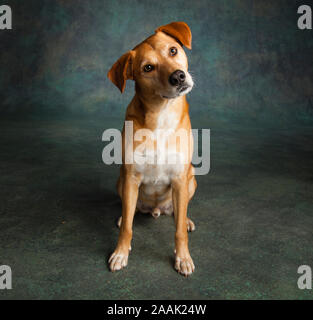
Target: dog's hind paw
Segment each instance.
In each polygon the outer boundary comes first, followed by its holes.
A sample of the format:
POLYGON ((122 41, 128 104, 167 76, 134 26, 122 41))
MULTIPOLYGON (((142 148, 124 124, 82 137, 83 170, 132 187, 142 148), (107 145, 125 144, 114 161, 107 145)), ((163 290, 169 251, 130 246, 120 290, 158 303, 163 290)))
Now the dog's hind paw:
POLYGON ((195 225, 193 221, 191 219, 187 218, 187 231, 189 232, 193 232, 195 229, 195 225))
POLYGON ((122 216, 120 216, 117 221, 117 227, 120 228, 121 226, 122 220, 122 216))

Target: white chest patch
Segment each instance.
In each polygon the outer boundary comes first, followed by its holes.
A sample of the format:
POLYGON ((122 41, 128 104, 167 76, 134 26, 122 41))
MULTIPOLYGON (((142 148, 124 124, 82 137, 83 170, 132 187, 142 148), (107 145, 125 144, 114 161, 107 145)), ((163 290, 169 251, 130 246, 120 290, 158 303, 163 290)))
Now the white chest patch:
POLYGON ((134 155, 135 165, 136 171, 142 174, 142 184, 165 185, 170 185, 172 178, 176 177, 183 171, 184 167, 184 154, 165 148, 158 148, 158 150, 148 150, 146 149, 141 152, 137 150, 134 155))
POLYGON ((160 114, 157 121, 157 129, 171 129, 175 130, 178 124, 179 120, 176 113, 174 112, 168 112, 168 108, 165 108, 160 114))
POLYGON ((153 140, 156 141, 157 148, 155 148, 153 144, 143 144, 137 148, 134 153, 134 158, 136 171, 142 174, 142 183, 146 185, 150 185, 150 188, 155 189, 162 186, 170 184, 172 179, 179 175, 184 170, 184 154, 176 151, 175 147, 169 147, 165 144, 171 132, 174 133, 179 121, 176 112, 168 112, 168 106, 162 111, 160 113, 157 122, 157 126, 153 133, 153 140))

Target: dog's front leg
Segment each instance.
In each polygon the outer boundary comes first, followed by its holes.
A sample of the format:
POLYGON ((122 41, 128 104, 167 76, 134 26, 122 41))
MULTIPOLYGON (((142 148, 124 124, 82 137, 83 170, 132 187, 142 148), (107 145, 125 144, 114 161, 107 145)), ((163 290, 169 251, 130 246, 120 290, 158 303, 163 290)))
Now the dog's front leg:
POLYGON ((176 179, 172 181, 172 192, 174 212, 176 226, 175 243, 175 251, 176 255, 175 260, 175 269, 183 275, 188 276, 194 271, 195 267, 192 259, 189 252, 188 245, 187 220, 187 209, 189 200, 188 187, 187 177, 185 178, 176 179))
POLYGON ((123 179, 122 202, 122 223, 120 228, 118 241, 117 246, 110 258, 109 261, 111 271, 119 270, 127 266, 129 251, 131 248, 132 232, 133 220, 135 212, 137 202, 139 185, 139 179, 130 173, 128 175, 127 172, 123 179))

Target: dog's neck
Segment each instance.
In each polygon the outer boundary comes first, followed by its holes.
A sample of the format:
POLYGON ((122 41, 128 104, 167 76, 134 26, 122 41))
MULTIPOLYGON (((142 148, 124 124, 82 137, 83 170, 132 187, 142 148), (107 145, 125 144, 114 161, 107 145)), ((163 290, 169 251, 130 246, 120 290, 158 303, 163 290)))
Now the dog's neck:
POLYGON ((139 100, 140 104, 140 105, 143 109, 145 113, 158 113, 160 112, 171 105, 176 103, 178 99, 179 98, 173 99, 167 99, 156 95, 151 97, 146 97, 140 94, 136 93, 135 97, 139 100))
POLYGON ((136 82, 135 87, 135 99, 137 98, 141 106, 144 110, 145 113, 158 113, 160 112, 165 108, 173 104, 179 103, 182 102, 185 97, 179 97, 172 99, 168 99, 163 97, 158 94, 157 94, 151 89, 152 90, 147 90, 140 88, 140 87, 136 82))
POLYGON ((187 110, 183 107, 186 105, 185 100, 185 96, 180 96, 176 98, 172 99, 167 99, 160 97, 156 96, 148 98, 145 97, 136 92, 134 99, 140 102, 135 104, 139 110, 138 109, 136 113, 141 115, 141 122, 144 127, 153 130, 158 127, 158 122, 159 116, 165 112, 171 113, 175 113, 178 120, 178 122, 187 110))

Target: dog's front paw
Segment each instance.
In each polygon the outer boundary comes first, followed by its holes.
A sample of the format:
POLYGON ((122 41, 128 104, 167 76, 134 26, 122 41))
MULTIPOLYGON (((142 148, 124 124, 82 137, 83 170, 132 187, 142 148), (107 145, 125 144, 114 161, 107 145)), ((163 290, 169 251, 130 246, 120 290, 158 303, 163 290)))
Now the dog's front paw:
POLYGON ((112 254, 109 259, 109 265, 110 269, 112 272, 120 270, 125 267, 127 266, 128 261, 128 257, 129 253, 121 250, 116 249, 112 254))
POLYGON ((182 256, 176 255, 175 260, 175 268, 178 272, 186 277, 190 275, 194 272, 195 268, 193 261, 190 255, 189 254, 185 256, 182 256))

